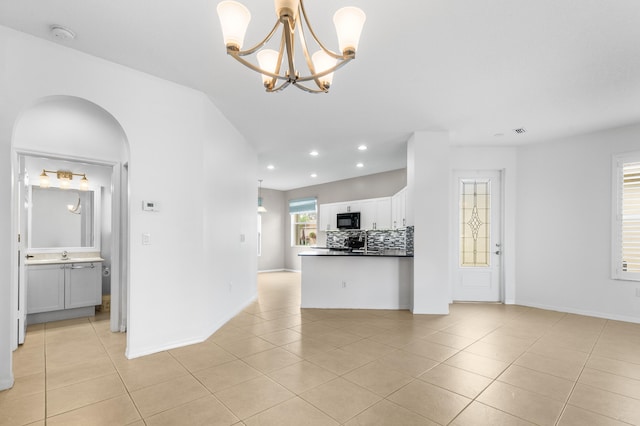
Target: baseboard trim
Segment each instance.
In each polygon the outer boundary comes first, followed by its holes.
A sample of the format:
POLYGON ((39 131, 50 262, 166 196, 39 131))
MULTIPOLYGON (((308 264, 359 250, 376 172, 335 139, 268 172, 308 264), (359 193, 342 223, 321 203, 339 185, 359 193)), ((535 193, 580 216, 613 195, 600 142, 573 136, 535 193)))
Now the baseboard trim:
POLYGON ((262 270, 258 270, 258 273, 267 273, 278 272, 282 272, 286 271, 283 267, 282 269, 278 269, 262 270))
POLYGON ((12 374, 11 373, 8 377, 2 378, 0 380, 0 391, 9 389, 13 387, 14 383, 14 378, 12 374))
POLYGON ((640 323, 640 317, 636 317, 606 313, 595 311, 565 307, 543 304, 520 300, 517 300, 518 305, 554 311, 587 316, 618 321, 634 323, 640 323))
POLYGON ((256 293, 249 300, 244 302, 239 309, 221 319, 214 321, 214 325, 210 328, 210 332, 203 336, 196 336, 185 340, 173 342, 161 346, 144 348, 134 351, 129 351, 124 354, 128 359, 132 359, 156 353, 190 345, 201 343, 206 340, 224 325, 245 309, 258 298, 256 293))

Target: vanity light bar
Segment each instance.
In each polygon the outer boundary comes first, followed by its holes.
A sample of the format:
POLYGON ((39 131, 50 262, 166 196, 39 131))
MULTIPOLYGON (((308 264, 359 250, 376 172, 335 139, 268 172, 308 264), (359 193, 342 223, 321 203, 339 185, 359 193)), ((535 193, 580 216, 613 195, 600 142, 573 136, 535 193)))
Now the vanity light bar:
POLYGON ((50 188, 50 179, 47 173, 55 173, 57 178, 60 182, 60 186, 62 189, 66 189, 70 188, 70 182, 73 178, 73 176, 83 176, 80 180, 79 189, 85 191, 89 189, 89 183, 85 173, 74 173, 70 171, 66 171, 62 170, 52 171, 43 169, 43 170, 39 177, 39 186, 42 188, 50 188))

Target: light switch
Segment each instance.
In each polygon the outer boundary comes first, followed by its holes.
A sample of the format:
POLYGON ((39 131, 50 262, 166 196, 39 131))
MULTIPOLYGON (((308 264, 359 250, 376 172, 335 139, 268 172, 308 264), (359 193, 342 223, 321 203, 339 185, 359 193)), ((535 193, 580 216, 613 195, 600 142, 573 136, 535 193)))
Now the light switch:
POLYGON ((142 236, 142 244, 145 245, 150 245, 151 243, 151 235, 148 233, 143 233, 142 236))
POLYGON ((245 242, 245 234, 240 234, 240 242, 243 243, 245 242))

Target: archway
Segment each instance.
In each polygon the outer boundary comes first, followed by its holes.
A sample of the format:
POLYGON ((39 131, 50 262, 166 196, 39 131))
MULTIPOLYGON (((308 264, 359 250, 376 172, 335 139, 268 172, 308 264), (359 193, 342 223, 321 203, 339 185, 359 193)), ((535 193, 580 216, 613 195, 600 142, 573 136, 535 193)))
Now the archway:
MULTIPOLYGON (((36 184, 38 168, 50 168, 54 170, 65 165, 81 164, 94 172, 94 183, 102 188, 102 197, 108 201, 106 213, 100 227, 102 245, 100 251, 107 267, 103 276, 103 288, 106 287, 112 296, 112 311, 110 325, 111 331, 125 331, 127 315, 126 296, 128 277, 128 174, 125 167, 128 163, 129 153, 129 144, 123 128, 111 114, 99 106, 85 99, 69 96, 49 96, 38 100, 20 114, 14 125, 12 139, 12 161, 14 193, 12 208, 15 212, 14 229, 18 235, 25 232, 24 220, 20 220, 23 203, 21 190, 29 184, 36 184)), ((19 288, 25 282, 21 277, 21 266, 17 266, 12 276, 12 311, 19 326, 24 319, 24 300, 19 299, 25 292, 19 288)), ((16 257, 28 250, 26 238, 15 243, 13 252, 16 257)), ((14 331, 11 340, 14 349, 19 339, 19 327, 12 327, 14 331)), ((23 264, 16 261, 14 265, 23 264)))

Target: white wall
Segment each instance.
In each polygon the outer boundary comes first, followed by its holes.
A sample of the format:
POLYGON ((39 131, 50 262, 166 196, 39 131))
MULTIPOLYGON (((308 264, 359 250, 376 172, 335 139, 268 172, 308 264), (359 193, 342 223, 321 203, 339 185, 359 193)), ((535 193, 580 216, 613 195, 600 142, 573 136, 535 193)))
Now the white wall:
POLYGON ((445 314, 449 313, 450 291, 450 208, 450 194, 451 158, 448 133, 443 132, 415 132, 408 142, 407 179, 407 196, 411 201, 407 207, 414 213, 408 215, 409 223, 414 225, 414 282, 411 311, 415 314, 445 314))
POLYGON ((640 283, 610 279, 611 257, 612 202, 612 155, 640 149, 640 125, 636 125, 587 135, 556 140, 541 144, 518 148, 517 255, 517 287, 516 302, 520 304, 617 319, 640 322, 640 297, 636 297, 635 292, 640 283))
POLYGON ((11 191, 11 143, 13 126, 21 111, 47 95, 67 95, 87 99, 109 112, 122 126, 129 142, 130 216, 130 274, 128 356, 133 357, 205 339, 225 319, 230 318, 255 296, 256 246, 256 154, 203 94, 184 87, 5 28, 0 26, 0 94, 3 100, 0 107, 0 207, 0 266, 0 386, 5 387, 12 381, 9 347, 11 265, 13 261, 11 191), (160 213, 143 212, 140 207, 143 199, 160 202, 160 213), (152 244, 142 246, 141 233, 151 233, 152 244), (244 244, 239 241, 241 233, 246 236, 244 244), (234 283, 230 293, 228 284, 231 279, 234 283))
POLYGON ((258 271, 264 271, 280 270, 284 269, 285 239, 285 224, 289 218, 285 196, 286 192, 262 188, 263 205, 268 211, 261 215, 262 225, 262 249, 261 256, 258 257, 258 271))

